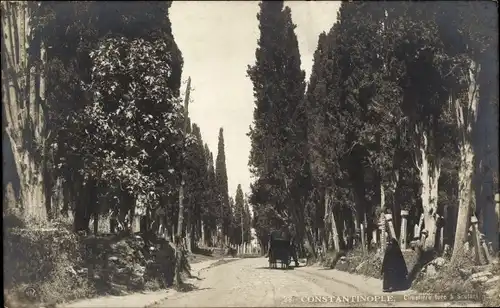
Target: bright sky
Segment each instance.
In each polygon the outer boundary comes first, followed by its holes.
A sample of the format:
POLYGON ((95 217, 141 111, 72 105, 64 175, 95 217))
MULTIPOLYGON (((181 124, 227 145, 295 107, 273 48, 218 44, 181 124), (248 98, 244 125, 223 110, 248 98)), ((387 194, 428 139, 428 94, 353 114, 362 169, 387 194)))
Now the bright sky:
MULTIPOLYGON (((250 192, 251 175, 248 166, 250 147, 250 140, 246 135, 253 120, 254 100, 252 83, 246 75, 247 65, 255 64, 255 52, 259 35, 257 15, 259 8, 258 1, 227 2, 223 1, 174 1, 170 13, 173 32, 184 59, 183 80, 191 76, 193 89, 191 93, 192 103, 189 108, 190 118, 200 126, 203 138, 216 159, 219 128, 223 126, 224 132, 226 161, 228 176, 229 194, 234 197, 238 183, 246 194, 250 192)), ((291 8, 293 21, 297 26, 295 31, 298 38, 303 68, 306 72, 307 82, 311 70, 313 55, 317 45, 318 35, 323 31, 327 32, 335 23, 340 1, 284 1, 291 8)))

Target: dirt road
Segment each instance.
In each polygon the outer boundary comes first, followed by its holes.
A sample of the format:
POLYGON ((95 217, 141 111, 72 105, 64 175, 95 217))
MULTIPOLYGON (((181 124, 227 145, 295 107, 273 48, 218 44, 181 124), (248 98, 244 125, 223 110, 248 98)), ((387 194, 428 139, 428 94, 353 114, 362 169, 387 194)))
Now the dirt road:
POLYGON ((146 307, 150 308, 171 307, 311 307, 344 307, 349 306, 358 307, 362 306, 371 307, 481 307, 481 304, 462 301, 455 302, 448 301, 433 295, 424 295, 409 291, 398 292, 387 294, 381 292, 381 281, 377 279, 354 275, 344 272, 333 270, 327 270, 317 267, 301 267, 289 270, 273 269, 268 268, 267 259, 263 258, 229 259, 221 261, 211 260, 192 264, 192 275, 198 275, 197 279, 191 279, 188 283, 193 284, 195 289, 188 292, 178 292, 171 289, 154 292, 132 294, 124 296, 109 296, 70 303, 62 306, 66 308, 103 307, 146 307))
POLYGON ((390 293, 382 293, 381 281, 376 279, 353 275, 335 270, 327 270, 317 267, 301 267, 289 270, 273 269, 267 269, 267 260, 263 258, 242 259, 215 267, 202 270, 199 276, 200 280, 194 281, 197 289, 186 293, 170 292, 165 299, 149 307, 250 307, 275 307, 294 306, 298 307, 313 306, 323 307, 342 306, 367 306, 398 307, 419 306, 428 307, 433 306, 448 307, 481 307, 479 303, 451 302, 437 296, 417 294, 412 291, 405 291, 390 293))

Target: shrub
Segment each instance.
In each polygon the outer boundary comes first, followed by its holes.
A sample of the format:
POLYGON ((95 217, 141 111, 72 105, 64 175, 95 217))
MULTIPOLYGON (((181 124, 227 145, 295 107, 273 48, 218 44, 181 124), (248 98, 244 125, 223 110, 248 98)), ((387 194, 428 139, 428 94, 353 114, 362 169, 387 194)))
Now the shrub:
POLYGON ((46 302, 60 301, 64 298, 68 300, 88 296, 92 293, 87 281, 75 274, 72 266, 77 262, 81 262, 82 258, 78 237, 69 231, 62 229, 22 229, 16 228, 4 233, 4 288, 20 295, 29 287, 34 288, 39 293, 41 301, 46 302))

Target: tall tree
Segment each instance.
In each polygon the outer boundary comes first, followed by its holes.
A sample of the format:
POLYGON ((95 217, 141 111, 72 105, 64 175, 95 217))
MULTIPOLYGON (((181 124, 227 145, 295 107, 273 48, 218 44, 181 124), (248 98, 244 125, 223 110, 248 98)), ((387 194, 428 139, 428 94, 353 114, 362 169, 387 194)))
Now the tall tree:
MULTIPOLYGON (((486 204, 485 213, 494 217, 492 200, 488 201, 483 197, 477 200, 474 191, 474 186, 478 187, 477 191, 483 190, 492 197, 493 193, 490 183, 485 185, 484 180, 474 181, 474 175, 479 179, 488 177, 493 178, 491 174, 485 173, 483 168, 491 170, 495 163, 490 157, 481 155, 481 150, 487 145, 477 132, 485 128, 483 124, 492 123, 483 117, 484 123, 479 125, 477 120, 481 109, 486 108, 492 110, 498 109, 498 66, 491 63, 498 63, 497 53, 498 41, 496 30, 498 19, 494 4, 470 2, 454 6, 444 3, 439 4, 437 22, 441 41, 451 63, 447 80, 450 88, 449 99, 455 112, 455 121, 458 134, 459 163, 458 180, 458 200, 459 206, 452 261, 456 261, 466 239, 471 214, 479 214, 480 207, 475 207, 478 201, 482 201, 486 204)), ((494 221, 486 219, 486 228, 489 238, 493 238, 497 243, 498 227, 494 221)))
MULTIPOLYGON (((48 109, 50 137, 48 141, 52 146, 50 154, 53 158, 52 164, 58 167, 51 176, 63 179, 66 199, 63 210, 71 208, 68 203, 73 202, 80 213, 90 212, 85 207, 98 202, 83 202, 85 195, 93 195, 96 191, 89 183, 98 182, 93 179, 86 181, 81 174, 87 170, 80 158, 79 149, 91 144, 82 135, 81 122, 76 120, 92 102, 92 99, 80 85, 92 83, 92 68, 94 64, 90 54, 103 46, 103 38, 108 35, 123 37, 127 40, 140 39, 151 42, 161 41, 163 50, 169 54, 169 73, 164 83, 176 98, 179 94, 183 59, 173 38, 168 13, 171 2, 156 3, 151 5, 140 3, 123 4, 123 3, 112 4, 95 1, 77 1, 69 3, 47 1, 41 2, 33 19, 35 23, 35 35, 39 36, 45 45, 52 47, 47 50, 47 87, 48 109), (92 194, 84 193, 85 185, 91 190, 92 194)), ((157 114, 154 104, 145 104, 140 106, 146 114, 157 114)), ((119 197, 123 195, 115 184, 105 186, 114 193, 112 197, 119 197)), ((108 103, 104 109, 105 114, 117 107, 108 103)), ((158 168, 158 162, 151 162, 150 168, 158 168)), ((127 200, 131 202, 117 202, 121 204, 133 204, 132 200, 127 200)), ((113 89, 118 95, 122 95, 119 89, 113 89)), ((98 157, 103 152, 97 152, 98 157)))
POLYGON ((254 86, 255 105, 253 126, 249 133, 252 145, 249 164, 251 171, 257 178, 252 194, 261 194, 253 199, 259 203, 254 205, 261 208, 256 211, 270 212, 283 223, 296 223, 301 239, 305 234, 304 206, 308 188, 308 162, 303 153, 307 151, 307 126, 304 99, 305 82, 304 78, 305 74, 300 68, 300 56, 290 9, 283 6, 283 1, 269 2, 265 1, 260 3, 260 11, 258 15, 260 35, 256 52, 256 63, 248 68, 247 72, 254 86))
POLYGON ((186 195, 188 200, 184 215, 188 218, 188 223, 186 226, 191 250, 201 235, 202 208, 207 199, 205 198, 208 187, 208 169, 203 140, 202 140, 200 128, 194 122, 192 125, 191 134, 194 139, 188 148, 187 153, 187 174, 186 195))
POLYGON ((42 43, 40 35, 33 35, 34 30, 37 26, 37 22, 34 18, 39 3, 34 1, 10 1, 1 3, 2 83, 2 118, 4 169, 4 206, 15 207, 23 211, 22 216, 44 220, 48 215, 43 205, 46 200, 44 196, 46 194, 43 177, 43 171, 46 150, 47 128, 47 107, 45 97, 45 90, 46 80, 42 73, 42 62, 46 49, 42 49, 42 43))
MULTIPOLYGON (((311 195, 309 215, 322 237, 324 248, 333 247, 339 250, 340 240, 336 221, 341 217, 334 217, 333 207, 339 206, 343 202, 337 198, 342 188, 338 185, 341 180, 345 178, 345 172, 341 168, 340 159, 345 151, 345 137, 343 133, 343 122, 339 95, 340 83, 339 69, 337 59, 335 55, 335 42, 338 35, 338 26, 333 26, 328 34, 324 33, 320 34, 317 48, 314 55, 314 61, 306 95, 308 107, 308 132, 309 154, 315 192, 311 195), (340 202, 334 202, 335 198, 340 202)), ((313 241, 312 247, 315 252, 313 241)))
POLYGON ((229 234, 231 223, 231 219, 229 202, 228 185, 228 181, 226 165, 224 141, 223 130, 222 126, 219 131, 218 147, 218 151, 216 161, 215 172, 217 187, 219 207, 219 224, 221 228, 223 239, 231 234, 229 234))
POLYGON ((213 155, 210 151, 207 144, 205 144, 205 155, 207 162, 207 178, 206 197, 206 201, 203 205, 203 209, 205 232, 206 240, 213 245, 215 244, 213 237, 217 235, 218 219, 219 207, 218 194, 214 164, 213 155))
POLYGON ((249 199, 245 198, 244 205, 244 213, 243 211, 244 216, 243 225, 243 239, 245 243, 250 243, 252 239, 251 229, 252 225, 252 218, 249 206, 248 200, 249 199))
POLYGON ((244 242, 245 224, 245 202, 243 192, 240 184, 238 184, 235 196, 234 221, 234 227, 233 236, 236 244, 241 244, 244 242))

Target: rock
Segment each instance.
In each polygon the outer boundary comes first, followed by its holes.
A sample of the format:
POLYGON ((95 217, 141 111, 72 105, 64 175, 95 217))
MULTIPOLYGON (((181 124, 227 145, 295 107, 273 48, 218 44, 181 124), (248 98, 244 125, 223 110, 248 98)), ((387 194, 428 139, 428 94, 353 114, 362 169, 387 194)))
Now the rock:
POLYGON ((141 277, 144 276, 145 271, 145 267, 141 266, 137 264, 134 264, 133 269, 133 275, 137 277, 141 277))
POLYGON ((478 277, 472 277, 471 276, 470 281, 474 283, 478 283, 482 284, 486 282, 488 279, 488 277, 486 276, 480 276, 478 277))
POLYGON ((112 283, 110 284, 111 288, 111 293, 115 295, 123 295, 127 293, 127 288, 126 286, 114 283, 112 283))
POLYGON ((499 285, 500 283, 500 276, 495 276, 489 279, 485 282, 485 285, 499 285))
POLYGON ((490 289, 484 292, 486 296, 491 297, 492 297, 499 291, 495 288, 491 288, 493 289, 490 289))
POLYGON ((366 262, 365 260, 364 262, 360 263, 355 269, 356 272, 362 271, 361 270, 366 262))
POLYGON ((440 268, 444 266, 446 262, 446 261, 443 257, 440 257, 436 258, 436 259, 432 261, 432 265, 433 263, 436 267, 440 268))
POLYGON ((433 264, 429 264, 427 267, 425 272, 426 276, 431 277, 436 276, 437 274, 437 272, 435 266, 433 264))
POLYGON ((77 273, 73 267, 69 266, 67 269, 67 271, 71 274, 75 276, 77 276, 78 273, 77 273))
POLYGON ((492 273, 488 271, 484 271, 482 272, 477 272, 471 275, 471 279, 473 280, 477 279, 481 277, 487 277, 492 276, 492 273))
POLYGON ((118 259, 119 258, 115 256, 111 256, 107 259, 110 261, 117 261, 118 259))
POLYGON ((443 254, 448 257, 451 255, 451 248, 449 244, 445 244, 444 247, 444 252, 443 254))
POLYGON ((461 273, 462 278, 465 278, 463 279, 470 277, 473 273, 472 268, 461 268, 460 270, 459 268, 460 275, 461 273))
POLYGON ((473 273, 477 273, 486 271, 490 271, 490 273, 492 269, 491 265, 479 265, 481 266, 476 266, 472 267, 472 269, 473 273))

